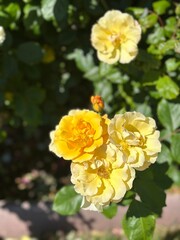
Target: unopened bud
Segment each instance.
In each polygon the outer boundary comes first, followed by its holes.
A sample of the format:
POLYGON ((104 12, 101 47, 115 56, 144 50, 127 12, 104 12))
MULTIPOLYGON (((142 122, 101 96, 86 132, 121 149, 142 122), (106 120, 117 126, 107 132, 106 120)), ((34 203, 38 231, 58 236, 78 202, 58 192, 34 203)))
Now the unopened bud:
POLYGON ((92 106, 94 110, 94 111, 99 112, 103 111, 104 107, 104 103, 103 99, 99 96, 91 96, 91 100, 90 98, 92 105, 92 106))

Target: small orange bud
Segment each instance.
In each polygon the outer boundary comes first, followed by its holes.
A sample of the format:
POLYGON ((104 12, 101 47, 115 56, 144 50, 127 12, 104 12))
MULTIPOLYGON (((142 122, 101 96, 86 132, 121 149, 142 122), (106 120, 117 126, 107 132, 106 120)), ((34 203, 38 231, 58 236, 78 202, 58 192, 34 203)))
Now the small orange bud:
POLYGON ((94 111, 99 112, 103 111, 104 107, 104 102, 102 98, 100 97, 102 96, 91 96, 91 100, 90 98, 92 104, 92 108, 93 106, 94 111))

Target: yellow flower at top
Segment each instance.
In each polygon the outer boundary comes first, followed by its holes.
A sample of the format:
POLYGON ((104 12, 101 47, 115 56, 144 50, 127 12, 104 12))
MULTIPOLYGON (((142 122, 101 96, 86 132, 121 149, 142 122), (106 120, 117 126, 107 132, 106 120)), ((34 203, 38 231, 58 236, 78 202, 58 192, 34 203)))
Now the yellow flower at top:
POLYGON ((109 130, 108 128, 110 142, 114 144, 123 154, 123 158, 126 163, 137 170, 143 170, 149 167, 150 164, 155 162, 157 158, 158 154, 161 150, 161 144, 159 140, 159 136, 160 134, 158 130, 156 130, 156 125, 155 120, 149 117, 146 117, 142 114, 138 112, 127 112, 124 114, 118 114, 114 116, 109 125, 109 130))
POLYGON ((81 163, 71 163, 71 171, 72 175, 71 177, 71 181, 74 185, 76 192, 80 193, 83 197, 82 208, 86 210, 102 211, 104 207, 109 205, 112 202, 120 202, 124 196, 127 190, 132 188, 133 181, 135 177, 135 170, 126 164, 124 164, 122 154, 113 144, 107 144, 100 147, 95 153, 94 158, 90 161, 85 162, 81 163))
POLYGON ((91 37, 91 41, 93 46, 97 51, 97 55, 99 60, 109 64, 113 64, 117 62, 124 63, 128 63, 133 60, 136 56, 138 52, 137 44, 140 40, 141 36, 141 28, 138 22, 130 15, 117 10, 111 10, 106 12, 104 16, 100 18, 96 24, 92 28, 91 37))
POLYGON ((93 111, 87 110, 71 110, 68 115, 64 116, 60 121, 55 130, 50 133, 51 141, 49 147, 50 151, 54 152, 57 156, 62 157, 66 160, 71 160, 75 162, 81 162, 86 161, 92 159, 93 156, 96 149, 106 142, 108 138, 107 129, 108 124, 109 120, 106 116, 102 116, 97 113, 93 111))

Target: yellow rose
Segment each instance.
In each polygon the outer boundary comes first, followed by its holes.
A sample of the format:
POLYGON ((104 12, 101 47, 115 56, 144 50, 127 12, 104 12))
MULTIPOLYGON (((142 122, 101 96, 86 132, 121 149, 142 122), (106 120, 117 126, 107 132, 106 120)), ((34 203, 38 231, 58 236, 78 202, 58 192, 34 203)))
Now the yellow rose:
POLYGON ((56 129, 50 133, 51 142, 49 147, 50 151, 54 152, 57 156, 62 157, 67 160, 71 160, 77 162, 81 162, 89 160, 93 157, 95 150, 107 141, 108 135, 107 133, 108 119, 106 116, 101 116, 93 111, 87 110, 71 110, 68 115, 64 116, 56 127, 56 129))
POLYGON ((129 190, 132 186, 133 181, 135 177, 135 170, 131 168, 126 164, 124 164, 122 154, 113 144, 108 144, 100 147, 95 153, 94 157, 91 161, 80 163, 71 163, 71 171, 72 175, 71 177, 71 181, 75 186, 75 190, 83 196, 82 208, 85 209, 98 211, 102 211, 104 207, 108 205, 112 202, 117 202, 121 201, 127 190, 129 190))
POLYGON ((128 63, 133 60, 136 56, 138 52, 137 45, 140 40, 141 36, 141 28, 138 22, 130 15, 126 13, 123 13, 117 10, 113 10, 106 12, 104 16, 100 18, 98 22, 92 27, 91 40, 93 46, 97 51, 97 55, 99 60, 109 64, 113 64, 119 61, 121 63, 128 63))
POLYGON ((156 124, 154 120, 150 117, 146 117, 142 114, 137 112, 127 112, 124 114, 117 114, 111 121, 108 129, 110 141, 112 143, 123 153, 123 158, 126 163, 137 170, 143 170, 147 168, 150 164, 155 162, 157 158, 158 154, 161 150, 161 144, 159 140, 159 131, 156 130, 156 124))

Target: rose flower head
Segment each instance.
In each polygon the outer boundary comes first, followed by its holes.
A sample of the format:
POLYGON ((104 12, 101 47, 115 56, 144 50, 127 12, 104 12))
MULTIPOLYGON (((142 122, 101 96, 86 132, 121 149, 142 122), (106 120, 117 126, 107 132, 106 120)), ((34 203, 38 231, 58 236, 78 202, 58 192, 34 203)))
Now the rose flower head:
POLYGON ((72 175, 71 177, 71 181, 75 186, 75 190, 83 196, 82 208, 86 210, 102 211, 104 207, 109 205, 112 202, 120 202, 128 189, 132 188, 132 184, 135 177, 135 170, 123 162, 122 153, 112 144, 108 144, 100 147, 96 152, 92 161, 89 161, 81 163, 71 163, 71 171, 72 175))
POLYGON ((142 114, 137 112, 127 112, 124 114, 118 114, 114 116, 109 125, 108 131, 109 133, 110 142, 114 144, 123 154, 123 158, 126 163, 137 170, 143 170, 149 167, 150 164, 155 162, 157 158, 158 154, 161 150, 161 144, 159 140, 159 136, 160 134, 158 130, 156 130, 156 124, 154 120, 150 117, 146 117, 142 114))
POLYGON ((133 60, 136 56, 138 52, 137 44, 140 40, 141 36, 141 28, 138 22, 130 15, 117 10, 111 10, 106 12, 104 16, 100 18, 96 24, 92 27, 91 38, 92 45, 97 51, 97 55, 99 60, 109 64, 113 64, 117 62, 124 63, 128 63, 133 60))
POLYGON ((108 135, 107 133, 108 119, 106 116, 101 116, 97 113, 93 111, 87 110, 71 110, 68 115, 64 116, 60 121, 55 130, 50 133, 51 142, 49 146, 50 151, 54 152, 57 156, 62 157, 66 160, 71 160, 76 162, 80 162, 90 160, 93 156, 95 150, 107 141, 108 135))

